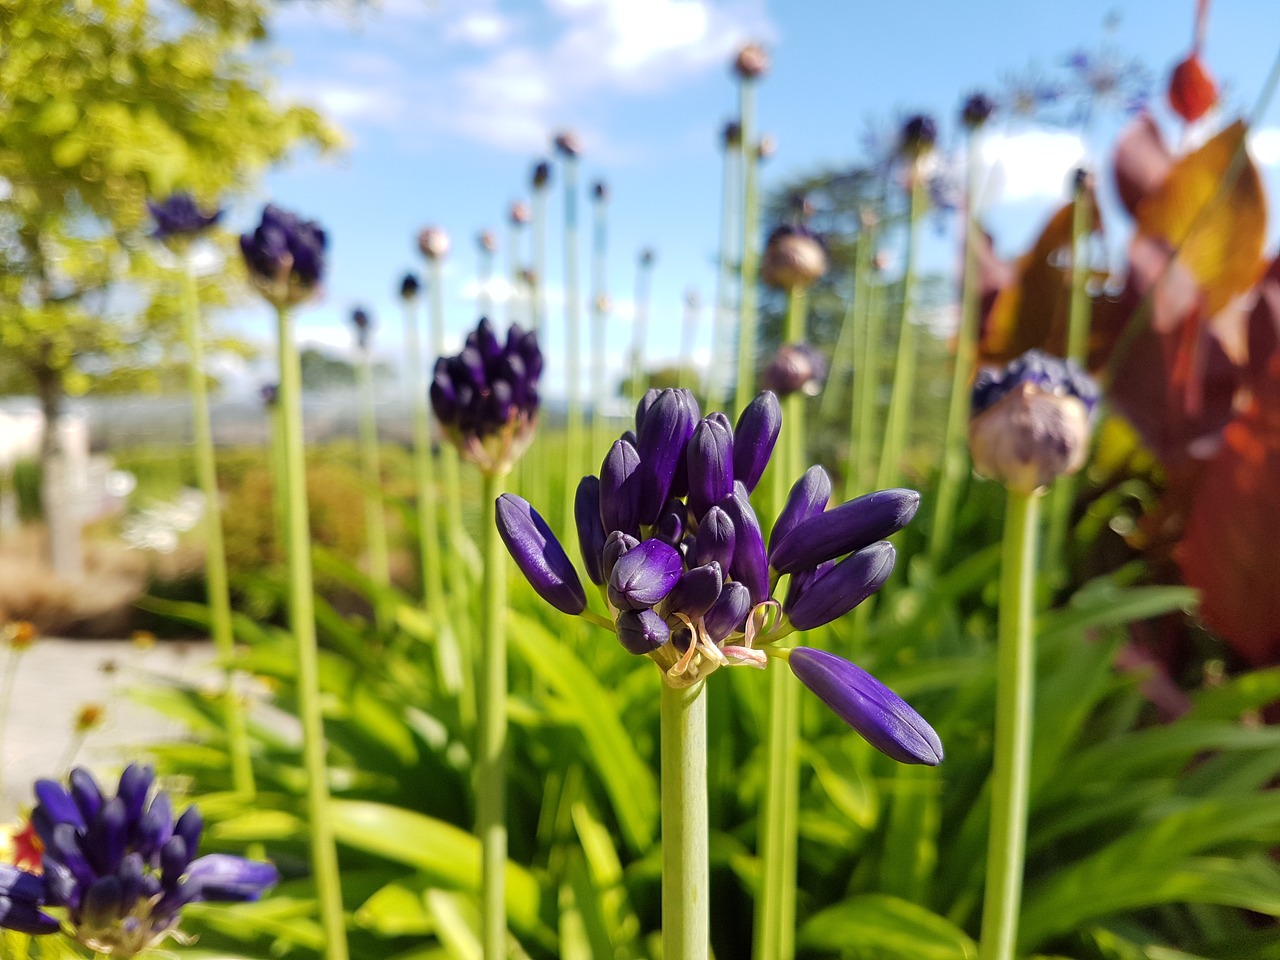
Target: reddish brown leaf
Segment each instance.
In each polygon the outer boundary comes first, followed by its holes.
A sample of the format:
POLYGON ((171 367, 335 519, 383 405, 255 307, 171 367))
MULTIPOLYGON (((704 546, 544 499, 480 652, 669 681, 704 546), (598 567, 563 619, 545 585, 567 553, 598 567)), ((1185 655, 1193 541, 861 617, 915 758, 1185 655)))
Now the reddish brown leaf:
POLYGON ((1247 321, 1248 369, 1251 381, 1257 381, 1264 375, 1272 359, 1280 350, 1280 257, 1276 257, 1256 289, 1257 299, 1247 321))
POLYGON ((1113 160, 1113 169, 1118 193, 1129 214, 1134 215, 1139 202, 1163 183, 1173 166, 1173 157, 1164 143, 1158 128, 1149 114, 1143 113, 1124 128, 1117 140, 1113 160))

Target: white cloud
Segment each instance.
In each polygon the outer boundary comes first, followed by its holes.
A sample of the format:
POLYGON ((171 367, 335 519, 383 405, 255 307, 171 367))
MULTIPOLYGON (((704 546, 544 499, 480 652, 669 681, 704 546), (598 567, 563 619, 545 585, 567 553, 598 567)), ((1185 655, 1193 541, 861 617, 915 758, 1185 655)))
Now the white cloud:
POLYGON ((1062 130, 1039 128, 1009 133, 994 133, 984 137, 981 149, 982 162, 987 169, 984 174, 983 205, 1047 197, 1063 197, 1071 174, 1085 159, 1085 145, 1078 134, 1062 130))
POLYGON ((1253 157, 1259 165, 1266 167, 1280 167, 1280 128, 1270 127, 1253 131, 1248 138, 1248 146, 1253 157))
POLYGON ((450 25, 446 32, 446 38, 481 47, 487 47, 495 45, 506 39, 511 30, 510 22, 494 11, 475 11, 465 15, 450 25))

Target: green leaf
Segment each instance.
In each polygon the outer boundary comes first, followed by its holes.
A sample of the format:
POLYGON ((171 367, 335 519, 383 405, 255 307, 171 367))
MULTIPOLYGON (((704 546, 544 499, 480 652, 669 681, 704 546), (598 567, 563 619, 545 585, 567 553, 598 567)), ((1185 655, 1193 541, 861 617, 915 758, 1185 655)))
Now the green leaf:
POLYGON ((853 946, 892 960, 972 960, 978 956, 976 945, 960 928, 924 907, 895 897, 879 894, 864 894, 851 897, 814 915, 799 930, 799 944, 807 949, 843 952, 853 946))
POLYGON ((426 936, 435 930, 435 919, 427 907, 425 897, 432 883, 423 873, 393 881, 376 892, 355 911, 355 922, 361 926, 387 937, 410 936, 426 936))

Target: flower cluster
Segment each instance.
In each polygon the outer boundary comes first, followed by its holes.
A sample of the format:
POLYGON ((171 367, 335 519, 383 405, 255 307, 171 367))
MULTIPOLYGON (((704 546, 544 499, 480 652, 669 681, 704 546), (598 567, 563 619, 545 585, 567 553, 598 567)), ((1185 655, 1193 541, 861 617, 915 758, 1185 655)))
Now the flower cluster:
POLYGON ((468 336, 461 354, 438 358, 429 392, 433 409, 446 434, 464 456, 489 474, 505 474, 526 450, 533 437, 539 404, 538 383, 544 361, 534 332, 511 325, 504 344, 498 340, 489 321, 483 318, 468 336))
POLYGON ((869 741, 897 760, 934 764, 942 758, 941 744, 926 722, 875 679, 838 657, 804 647, 782 650, 769 646, 796 630, 810 630, 843 616, 881 587, 893 569, 896 551, 885 539, 906 525, 916 513, 920 495, 907 489, 879 491, 827 510, 832 481, 821 467, 812 467, 796 482, 767 542, 749 498, 766 468, 781 427, 781 404, 770 391, 757 396, 733 425, 722 412, 702 417, 693 395, 685 389, 646 392, 637 409, 636 426, 613 444, 597 476, 584 477, 576 491, 575 512, 579 545, 588 577, 600 590, 609 613, 608 621, 588 611, 586 594, 573 564, 542 517, 522 498, 504 493, 497 502, 497 524, 509 551, 538 594, 561 611, 611 626, 625 650, 654 660, 670 686, 689 686, 727 664, 766 666, 770 657, 787 659, 796 675, 869 741), (790 577, 781 603, 772 597, 783 575, 790 577))
POLYGON ((163 242, 180 244, 207 230, 221 218, 223 212, 216 208, 210 213, 203 212, 190 194, 176 193, 159 202, 148 201, 147 207, 156 225, 152 237, 163 242))
POLYGON ((828 265, 825 247, 817 235, 804 226, 783 225, 774 229, 767 240, 760 268, 761 280, 772 287, 786 291, 805 290, 826 273, 828 265))
POLYGON ((1099 399, 1099 390, 1093 380, 1073 363, 1032 349, 1002 369, 986 368, 978 373, 973 389, 969 435, 974 467, 979 474, 1001 481, 1009 489, 1028 494, 1048 485, 1058 476, 1079 471, 1086 458, 1092 418, 1099 399))
POLYGON ((801 392, 808 396, 815 396, 820 393, 828 375, 828 365, 825 357, 814 348, 806 344, 783 344, 764 367, 761 379, 766 388, 782 397, 801 392))
POLYGON ((190 806, 175 822, 171 801, 162 790, 151 795, 155 775, 150 768, 131 763, 122 774, 115 797, 107 799, 92 774, 80 767, 71 772, 68 788, 52 780, 39 780, 34 787, 38 801, 31 820, 44 849, 41 875, 0 864, 0 927, 37 935, 55 933, 64 925, 46 910, 61 908, 65 912, 67 932, 94 952, 129 959, 176 932, 179 910, 192 901, 255 901, 278 877, 274 865, 216 853, 196 858, 203 823, 198 811, 190 806))
POLYGON ((253 232, 240 237, 241 251, 252 281, 267 300, 278 307, 291 306, 308 300, 317 292, 324 273, 325 261, 326 233, 315 222, 301 220, 296 214, 268 204, 263 211, 260 224, 253 232))

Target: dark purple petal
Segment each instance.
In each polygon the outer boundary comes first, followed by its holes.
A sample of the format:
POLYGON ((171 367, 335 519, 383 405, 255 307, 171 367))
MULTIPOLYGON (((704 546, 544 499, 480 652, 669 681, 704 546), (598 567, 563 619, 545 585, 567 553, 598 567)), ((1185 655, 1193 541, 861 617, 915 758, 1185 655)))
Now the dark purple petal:
POLYGON ((600 501, 600 480, 594 476, 587 476, 580 481, 575 496, 575 524, 578 536, 580 551, 589 579, 598 586, 606 582, 602 569, 602 557, 606 534, 601 522, 600 501))
POLYGON ((605 545, 602 551, 602 572, 607 582, 618 559, 627 552, 636 547, 640 541, 635 537, 620 531, 613 531, 606 538, 605 545))
POLYGON ((42 858, 42 874, 45 903, 50 906, 68 906, 76 909, 79 904, 80 885, 78 880, 70 869, 47 851, 42 858))
POLYGON ((733 435, 731 430, 719 420, 706 418, 697 424, 687 448, 688 503, 694 517, 702 517, 712 505, 732 494, 734 477, 733 446, 733 435))
POLYGON ((653 606, 661 601, 670 593, 680 576, 682 567, 680 555, 675 548, 661 540, 651 539, 642 542, 616 560, 608 580, 608 595, 611 603, 620 609, 642 609, 653 606))
POLYGON ((703 617, 704 626, 713 641, 720 642, 736 631, 741 630, 752 607, 749 590, 742 583, 730 581, 724 584, 717 600, 703 617))
POLYGON ((686 509, 684 504, 681 500, 673 498, 667 502, 655 525, 655 536, 673 546, 678 546, 684 538, 686 509))
POLYGON ((47 846, 45 856, 46 861, 51 857, 66 867, 75 877, 78 883, 86 885, 91 882, 96 875, 94 871, 81 848, 79 832, 75 826, 67 823, 60 823, 55 826, 52 833, 52 842, 47 846))
POLYGON ((84 822, 88 822, 97 814, 104 802, 104 797, 96 780, 89 771, 78 766, 72 770, 69 776, 70 793, 82 816, 84 822))
POLYGON ((639 508, 639 481, 637 473, 640 465, 640 458, 635 448, 625 440, 617 440, 611 447, 602 464, 600 479, 600 517, 605 532, 622 531, 632 536, 638 536, 640 531, 639 508))
POLYGON ((682 391, 670 389, 662 391, 646 413, 638 433, 637 451, 641 460, 637 473, 638 480, 638 519, 641 524, 654 524, 670 494, 677 469, 684 459, 685 450, 696 423, 695 411, 682 391))
POLYGON ((207 901, 231 901, 240 902, 257 900, 264 892, 278 881, 279 875, 275 866, 269 863, 249 860, 235 856, 220 854, 209 854, 191 863, 182 886, 190 886, 196 889, 186 897, 186 902, 207 901))
MULTIPOLYGON (((38 802, 37 810, 43 813, 42 819, 50 829, 60 823, 69 823, 82 830, 85 823, 79 808, 70 795, 58 782, 46 779, 36 780, 34 789, 38 802)), ((48 844, 48 839, 41 833, 41 840, 48 844)))
POLYGON ((903 763, 937 765, 943 758, 943 748, 940 739, 930 725, 904 701, 883 684, 861 668, 832 654, 806 647, 797 647, 791 651, 789 662, 793 673, 835 713, 873 746, 891 758, 903 763))
POLYGON ((919 492, 906 489, 888 489, 867 494, 799 523, 777 543, 770 556, 770 564, 782 574, 815 567, 823 562, 863 548, 900 530, 914 517, 920 502, 919 492))
POLYGON ((83 924, 91 928, 111 926, 124 915, 124 893, 122 880, 113 874, 95 879, 88 887, 83 897, 80 910, 83 924))
POLYGON ((159 861, 161 872, 161 883, 167 889, 175 889, 192 858, 186 841, 181 836, 175 835, 165 842, 160 851, 159 861))
POLYGON ((0 927, 31 935, 44 935, 57 932, 60 926, 59 921, 41 911, 37 905, 29 901, 15 899, 0 894, 0 927))
POLYGON ((648 388, 638 402, 635 414, 635 432, 638 436, 640 432, 645 418, 648 412, 660 395, 662 391, 656 388, 648 388))
POLYGON ((132 763, 126 767, 121 776, 116 797, 121 800, 124 806, 124 820, 132 830, 140 820, 147 796, 155 778, 154 769, 148 765, 132 763))
POLYGON ((165 841, 172 835, 173 825, 172 803, 167 793, 160 792, 153 799, 148 809, 143 815, 139 824, 135 841, 137 848, 148 860, 157 852, 165 841))
POLYGON ((617 634, 619 641, 628 652, 637 655, 642 655, 652 652, 667 643, 671 638, 670 628, 662 618, 651 608, 638 611, 626 610, 619 614, 616 623, 617 634))
POLYGON ((693 619, 703 616, 719 598, 723 584, 723 577, 720 565, 714 561, 704 566, 698 566, 686 571, 680 578, 663 603, 663 609, 669 615, 679 612, 693 619))
MULTIPOLYGON (((688 462, 687 455, 682 454, 677 463, 669 492, 670 497, 684 498, 688 491, 688 462)), ((692 431, 701 418, 701 412, 696 398, 690 390, 684 389, 678 389, 676 393, 689 412, 689 439, 692 435, 692 431)), ((686 452, 688 439, 686 439, 685 448, 686 452)))
POLYGON ((881 541, 854 553, 808 584, 787 615, 793 627, 798 630, 809 630, 833 621, 844 615, 877 591, 892 573, 896 557, 894 547, 886 541, 881 541))
POLYGON ((40 876, 26 872, 9 863, 0 863, 0 895, 18 901, 40 902, 43 897, 43 882, 40 876))
POLYGON ((733 558, 729 566, 730 578, 747 585, 753 606, 769 598, 770 590, 768 563, 763 536, 758 519, 743 487, 736 485, 735 493, 718 504, 732 520, 735 534, 735 544, 733 558))
POLYGON ((576 571, 552 531, 540 515, 524 500, 508 492, 496 500, 496 521, 501 538, 521 571, 540 596, 561 611, 573 615, 581 613, 586 608, 586 597, 576 571))
POLYGON ((822 513, 832 493, 832 486, 829 476, 821 466, 816 465, 809 468, 792 487, 785 505, 777 518, 770 534, 769 543, 771 548, 779 544, 792 529, 801 522, 822 513))
POLYGON ((772 392, 764 391, 756 396, 747 406, 740 415, 734 430, 734 479, 743 483, 749 493, 755 489, 768 463, 781 428, 782 414, 780 402, 772 392))
POLYGON ((801 597, 811 584, 835 566, 835 561, 827 561, 814 569, 796 572, 790 575, 787 591, 783 605, 783 614, 789 614, 801 597))
POLYGON ((203 818, 195 806, 190 806, 180 817, 174 827, 174 834, 184 839, 186 852, 188 858, 193 858, 197 854, 203 827, 203 818))
POLYGON ((736 541, 733 519, 720 506, 712 506, 701 519, 695 539, 694 560, 695 565, 704 565, 711 562, 718 562, 723 570, 728 569, 732 562, 736 541))

